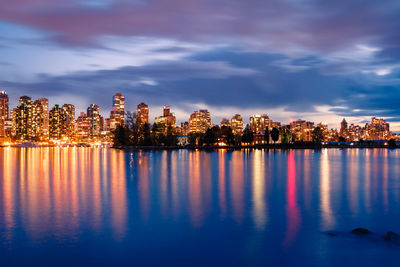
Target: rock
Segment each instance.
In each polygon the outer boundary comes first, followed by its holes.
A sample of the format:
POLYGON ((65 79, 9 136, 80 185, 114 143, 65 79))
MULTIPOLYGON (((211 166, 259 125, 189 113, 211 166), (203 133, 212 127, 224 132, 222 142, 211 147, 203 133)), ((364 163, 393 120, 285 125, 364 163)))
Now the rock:
POLYGON ((400 236, 394 232, 391 231, 387 232, 384 236, 384 240, 392 242, 399 242, 399 240, 400 236))
POLYGON ((351 231, 352 234, 361 235, 368 235, 372 233, 372 232, 367 229, 363 228, 356 228, 351 231))
POLYGON ((333 232, 327 232, 327 236, 328 235, 333 237, 338 235, 337 234, 333 232))

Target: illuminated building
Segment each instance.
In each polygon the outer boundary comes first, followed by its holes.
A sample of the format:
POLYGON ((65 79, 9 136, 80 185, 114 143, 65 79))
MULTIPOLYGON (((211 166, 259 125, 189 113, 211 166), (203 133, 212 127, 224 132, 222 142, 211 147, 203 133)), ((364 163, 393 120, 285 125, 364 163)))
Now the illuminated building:
POLYGON ((159 128, 161 130, 159 131, 165 134, 165 135, 174 133, 175 132, 176 124, 176 117, 170 111, 170 106, 167 105, 163 107, 163 116, 157 117, 155 118, 155 122, 159 128))
POLYGON ((351 124, 348 128, 347 133, 347 140, 350 141, 360 141, 358 140, 362 139, 362 127, 361 127, 358 125, 351 124))
POLYGON ((343 119, 341 123, 340 133, 339 131, 339 133, 341 137, 345 138, 345 140, 349 140, 348 129, 348 125, 345 119, 343 119))
POLYGON ((258 134, 264 132, 268 127, 271 131, 272 122, 266 114, 263 114, 259 115, 254 115, 251 117, 250 118, 250 128, 252 132, 258 134))
POLYGON ((42 111, 43 117, 43 127, 42 125, 43 131, 43 135, 47 137, 48 137, 49 129, 49 114, 48 99, 46 98, 40 98, 35 101, 36 103, 40 103, 42 111))
POLYGON ((98 137, 100 134, 102 129, 101 128, 101 117, 99 111, 99 106, 95 104, 92 104, 88 107, 87 112, 87 116, 89 119, 89 136, 92 137, 98 137))
POLYGON ((6 123, 9 119, 9 99, 7 93, 4 91, 0 91, 0 137, 2 137, 6 136, 6 123))
POLYGON ((137 104, 136 117, 136 124, 138 128, 140 128, 145 124, 149 124, 149 112, 148 105, 147 105, 143 102, 138 105, 137 104))
POLYGON ((189 132, 189 124, 186 120, 186 122, 181 122, 181 123, 180 127, 177 127, 176 132, 177 135, 187 135, 189 132))
POLYGON ((57 104, 53 106, 53 107, 49 112, 49 138, 53 140, 58 140, 63 139, 67 137, 68 128, 67 119, 68 115, 66 110, 61 107, 57 104))
POLYGON ((111 111, 109 125, 108 129, 112 130, 111 131, 116 129, 118 125, 124 125, 125 111, 124 112, 125 102, 125 97, 120 93, 116 93, 113 98, 113 107, 111 111))
POLYGON ((208 130, 207 129, 211 127, 211 118, 210 113, 206 110, 200 110, 194 112, 190 115, 189 124, 189 132, 192 133, 204 133, 208 130))
POLYGON ((47 131, 45 130, 44 119, 45 119, 44 115, 45 113, 44 108, 46 108, 42 105, 42 101, 37 100, 32 103, 31 114, 30 113, 31 119, 31 123, 29 127, 31 128, 31 135, 32 133, 31 139, 34 140, 42 140, 46 139, 47 135, 47 131))
POLYGON ((243 133, 243 120, 241 115, 237 114, 235 114, 231 119, 230 124, 232 131, 234 135, 242 135, 243 133))
POLYGON ((12 133, 16 140, 24 141, 32 139, 32 102, 30 97, 26 96, 20 97, 18 106, 13 110, 12 114, 13 126, 12 133))
POLYGON ((75 132, 76 137, 80 140, 83 140, 88 139, 90 132, 90 120, 86 113, 85 112, 81 112, 80 116, 77 118, 76 123, 76 134, 75 132))
POLYGON ((312 141, 312 132, 314 128, 314 123, 312 122, 307 121, 299 119, 290 123, 290 130, 293 136, 295 137, 295 141, 312 141))
POLYGON ((370 124, 367 123, 365 126, 365 132, 364 136, 366 140, 386 140, 390 139, 391 135, 389 128, 389 124, 383 119, 378 119, 374 117, 373 117, 370 124))
POLYGON ((230 126, 230 121, 228 119, 224 118, 222 118, 220 125, 220 127, 226 126, 224 127, 230 127, 231 125, 230 126))
POLYGON ((67 115, 67 136, 70 138, 74 136, 75 132, 75 106, 71 104, 65 104, 61 107, 66 111, 67 115))

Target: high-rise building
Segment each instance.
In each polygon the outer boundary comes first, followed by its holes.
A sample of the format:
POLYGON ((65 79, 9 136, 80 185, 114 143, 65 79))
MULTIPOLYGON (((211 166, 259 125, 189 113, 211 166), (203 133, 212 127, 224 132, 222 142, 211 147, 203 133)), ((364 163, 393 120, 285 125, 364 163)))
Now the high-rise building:
POLYGON ((155 122, 159 128, 160 132, 164 133, 165 134, 171 134, 175 133, 176 125, 176 118, 173 113, 170 112, 170 106, 167 105, 163 107, 163 116, 157 117, 155 118, 155 122))
POLYGON ((66 111, 67 115, 67 136, 70 138, 74 136, 75 132, 75 106, 71 104, 65 104, 61 107, 66 111))
POLYGON ((66 110, 61 107, 57 104, 49 111, 49 138, 54 140, 58 140, 62 139, 67 138, 68 127, 67 123, 67 119, 68 115, 66 110))
POLYGON ((47 135, 44 127, 45 111, 44 112, 45 107, 43 106, 41 101, 37 100, 32 103, 31 114, 31 124, 30 126, 32 134, 32 139, 35 140, 41 140, 46 139, 47 135))
POLYGON ((339 133, 341 137, 345 138, 347 140, 349 139, 348 132, 348 125, 344 117, 341 123, 340 133, 339 131, 339 133))
POLYGON ((143 102, 138 105, 137 104, 136 117, 136 122, 137 128, 141 128, 145 123, 149 124, 149 112, 148 105, 147 105, 143 102))
POLYGON ((192 133, 204 133, 208 130, 207 129, 211 127, 211 118, 210 114, 208 110, 200 110, 194 112, 190 115, 189 122, 189 132, 192 133))
POLYGON ((85 112, 81 112, 80 116, 77 118, 76 123, 76 137, 81 140, 86 139, 89 137, 90 131, 90 119, 85 112))
POLYGON ((15 138, 17 140, 23 141, 27 140, 31 140, 33 136, 32 129, 32 102, 30 97, 26 96, 20 97, 18 106, 14 110, 13 108, 12 117, 13 125, 12 134, 15 138))
POLYGON ((124 125, 125 117, 125 97, 120 93, 116 93, 113 98, 113 107, 110 114, 110 121, 109 128, 110 130, 114 130, 116 129, 118 125, 124 125))
POLYGON ((270 131, 271 130, 272 122, 266 114, 257 114, 259 115, 254 115, 251 117, 250 118, 250 127, 251 131, 257 134, 264 132, 268 127, 270 131))
POLYGON ((7 93, 4 91, 0 91, 0 137, 5 136, 6 136, 6 121, 10 120, 9 119, 9 99, 7 93))
POLYGON ((295 137, 295 141, 312 141, 312 132, 314 128, 314 122, 305 121, 305 120, 298 119, 298 120, 290 122, 290 130, 293 136, 295 137))
POLYGON ((235 114, 231 119, 230 123, 232 130, 232 131, 234 135, 242 135, 243 133, 243 128, 244 126, 242 116, 239 114, 235 114))
POLYGON ((389 123, 388 123, 383 119, 378 119, 374 117, 373 117, 370 124, 367 123, 365 127, 365 139, 370 140, 386 140, 390 139, 391 135, 391 133, 389 127, 389 123))
POLYGON ((87 112, 87 116, 89 119, 89 136, 92 137, 97 137, 100 135, 101 131, 101 118, 99 108, 99 106, 95 104, 92 104, 88 107, 87 112))
POLYGON ((35 101, 36 102, 41 104, 41 106, 43 114, 43 135, 46 137, 48 137, 49 127, 49 112, 48 99, 46 98, 40 98, 35 101))

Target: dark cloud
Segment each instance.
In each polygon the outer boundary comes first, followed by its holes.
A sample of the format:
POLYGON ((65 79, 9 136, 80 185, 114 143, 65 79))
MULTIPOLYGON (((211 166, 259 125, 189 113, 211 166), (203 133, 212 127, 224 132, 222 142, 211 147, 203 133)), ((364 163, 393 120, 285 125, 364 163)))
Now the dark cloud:
MULTIPOLYGON (((272 109, 285 106, 287 111, 294 111, 300 115, 305 112, 315 112, 315 106, 342 106, 342 108, 330 109, 337 114, 343 116, 373 116, 400 117, 400 109, 398 105, 400 99, 400 86, 371 85, 360 75, 343 77, 342 75, 324 75, 314 68, 310 68, 302 71, 288 72, 282 68, 276 67, 275 62, 280 57, 263 53, 225 52, 218 51, 214 53, 204 53, 183 61, 158 62, 152 65, 137 67, 128 66, 113 70, 106 70, 79 72, 61 76, 53 76, 43 75, 37 83, 20 83, 0 82, 1 87, 8 88, 12 91, 37 97, 45 96, 54 97, 62 96, 66 94, 76 96, 77 101, 85 97, 107 109, 110 107, 111 97, 115 91, 120 91, 127 96, 127 105, 129 109, 134 108, 139 102, 144 101, 152 106, 158 106, 168 103, 180 108, 185 108, 189 111, 194 110, 188 104, 202 103, 214 107, 237 107, 239 113, 241 108, 250 109, 272 109), (225 59, 228 63, 224 63, 219 59, 225 59)), ((315 59, 303 59, 301 63, 306 63, 315 59)))
MULTIPOLYGON (((109 48, 101 41, 104 36, 128 37, 143 36, 185 41, 213 48, 203 53, 196 53, 186 46, 158 47, 153 53, 186 53, 192 56, 174 61, 152 62, 140 67, 127 66, 116 69, 78 72, 57 76, 47 74, 37 77, 37 82, 10 82, 3 78, 0 87, 9 88, 16 97, 22 94, 37 96, 60 96, 68 94, 77 98, 86 98, 101 105, 109 106, 111 96, 115 90, 121 90, 127 97, 132 106, 141 101, 156 105, 170 103, 181 105, 188 103, 201 103, 221 107, 235 106, 239 108, 272 108, 284 106, 289 110, 299 112, 314 111, 316 105, 342 106, 331 110, 342 116, 388 116, 394 118, 400 118, 400 86, 398 69, 400 65, 400 2, 395 0, 372 1, 348 0, 327 1, 323 0, 272 0, 268 1, 252 0, 171 0, 167 1, 147 0, 132 1, 124 0, 97 1, 45 0, 16 0, 11 4, 0 5, 0 17, 4 21, 27 26, 43 32, 45 40, 64 46, 74 52, 82 48, 109 48)), ((40 45, 44 40, 16 38, 17 42, 32 45, 40 45)))

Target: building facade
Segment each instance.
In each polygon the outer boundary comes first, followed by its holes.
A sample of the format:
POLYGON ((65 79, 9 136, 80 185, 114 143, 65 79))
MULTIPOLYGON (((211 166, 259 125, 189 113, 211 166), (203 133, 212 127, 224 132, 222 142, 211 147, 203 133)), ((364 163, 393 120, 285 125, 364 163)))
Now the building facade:
POLYGON ((65 139, 69 136, 67 136, 68 128, 67 119, 68 115, 66 110, 61 107, 57 104, 53 106, 53 107, 49 112, 49 138, 52 140, 58 140, 65 139))
POLYGON ((9 99, 7 93, 4 91, 0 91, 0 137, 5 137, 7 134, 6 127, 6 123, 9 119, 9 99))
POLYGON ((189 122, 189 132, 192 133, 204 133, 208 130, 207 129, 211 127, 211 118, 210 114, 208 110, 200 110, 194 112, 190 115, 189 122))
POLYGON ((243 121, 242 116, 239 114, 235 114, 231 119, 230 123, 232 130, 233 134, 236 135, 242 135, 243 133, 244 124, 243 121))
POLYGON ((148 105, 147 105, 143 102, 138 105, 137 104, 136 117, 136 124, 137 128, 141 128, 144 124, 149 124, 149 110, 148 105))
POLYGON ((251 117, 250 118, 250 128, 252 132, 257 134, 262 133, 263 133, 268 127, 269 131, 272 125, 272 122, 267 115, 268 114, 257 114, 259 115, 254 115, 251 117))
POLYGON ((114 130, 120 125, 124 125, 125 121, 125 97, 120 93, 116 93, 113 98, 113 107, 110 114, 109 129, 110 131, 114 130))

